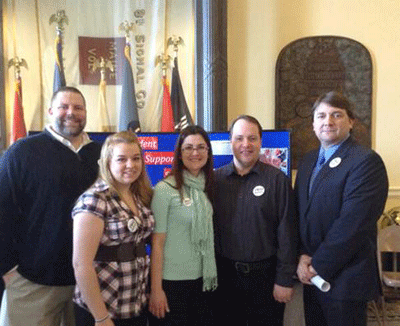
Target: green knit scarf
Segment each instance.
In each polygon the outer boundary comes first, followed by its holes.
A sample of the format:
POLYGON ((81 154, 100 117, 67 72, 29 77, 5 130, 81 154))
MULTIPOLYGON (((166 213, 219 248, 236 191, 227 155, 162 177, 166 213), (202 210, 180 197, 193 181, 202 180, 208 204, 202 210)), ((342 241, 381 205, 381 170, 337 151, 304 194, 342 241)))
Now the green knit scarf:
POLYGON ((191 228, 191 240, 195 250, 200 253, 202 258, 203 276, 203 291, 215 290, 217 286, 217 275, 215 259, 214 246, 213 217, 213 211, 212 206, 205 192, 205 174, 202 172, 196 177, 184 169, 183 174, 185 192, 189 192, 189 196, 194 206, 194 216, 191 228))

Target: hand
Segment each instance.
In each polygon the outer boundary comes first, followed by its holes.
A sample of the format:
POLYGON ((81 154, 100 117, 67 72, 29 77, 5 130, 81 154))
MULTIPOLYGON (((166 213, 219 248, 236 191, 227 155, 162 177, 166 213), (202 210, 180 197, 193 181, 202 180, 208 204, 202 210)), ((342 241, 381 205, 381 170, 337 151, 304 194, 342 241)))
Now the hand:
POLYGON ((286 287, 275 284, 274 286, 273 293, 274 299, 279 302, 284 303, 288 303, 293 298, 294 294, 294 289, 290 287, 286 287))
POLYGON ((310 265, 309 268, 309 272, 313 274, 315 276, 318 274, 315 269, 314 269, 312 265, 310 265))
POLYGON ((310 279, 318 274, 316 272, 315 270, 311 265, 312 257, 309 256, 305 254, 304 254, 300 256, 300 258, 299 263, 297 269, 297 273, 299 280, 304 284, 312 285, 310 279))
POLYGON ((18 275, 18 273, 16 269, 15 269, 10 272, 9 272, 4 275, 3 276, 3 280, 5 285, 8 285, 6 284, 12 280, 12 279, 18 275))
POLYGON ((149 303, 149 310, 155 317, 160 318, 164 318, 166 313, 170 312, 166 296, 164 291, 162 289, 160 290, 151 291, 149 303))

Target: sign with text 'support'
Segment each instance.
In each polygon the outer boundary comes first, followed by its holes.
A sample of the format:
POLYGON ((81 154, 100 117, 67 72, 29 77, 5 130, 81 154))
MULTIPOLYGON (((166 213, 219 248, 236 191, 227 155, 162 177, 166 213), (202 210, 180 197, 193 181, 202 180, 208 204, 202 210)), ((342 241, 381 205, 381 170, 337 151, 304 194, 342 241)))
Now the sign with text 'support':
MULTIPOLYGON (((174 153, 175 144, 179 135, 178 133, 163 133, 139 133, 138 136, 141 143, 145 165, 153 186, 169 173, 171 169, 174 153)), ((263 130, 262 135, 262 147, 260 153, 260 160, 281 169, 291 179, 290 130, 263 130)), ((208 134, 211 142, 213 154, 214 167, 217 168, 225 165, 232 161, 232 154, 229 136, 229 132, 210 132, 208 134)), ((96 141, 103 142, 110 133, 102 133, 88 132, 89 136, 96 141)))

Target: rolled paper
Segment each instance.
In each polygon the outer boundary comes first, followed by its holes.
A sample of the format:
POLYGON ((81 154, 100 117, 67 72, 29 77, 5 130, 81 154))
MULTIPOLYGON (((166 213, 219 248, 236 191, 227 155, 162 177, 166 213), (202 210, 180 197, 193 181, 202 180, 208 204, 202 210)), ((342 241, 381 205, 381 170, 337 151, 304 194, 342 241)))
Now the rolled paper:
POLYGON ((327 292, 329 291, 331 286, 329 282, 325 281, 323 278, 318 275, 315 276, 311 278, 311 283, 315 285, 317 288, 323 292, 327 292))

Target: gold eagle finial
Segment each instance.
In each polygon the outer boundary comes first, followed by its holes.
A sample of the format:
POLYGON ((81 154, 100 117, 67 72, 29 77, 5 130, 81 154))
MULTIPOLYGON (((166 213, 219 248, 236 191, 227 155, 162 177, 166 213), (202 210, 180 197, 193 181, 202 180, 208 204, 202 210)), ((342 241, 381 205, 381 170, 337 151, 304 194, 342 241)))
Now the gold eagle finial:
POLYGON ((8 68, 14 67, 15 69, 15 77, 18 78, 20 77, 21 67, 28 69, 28 66, 26 60, 22 58, 20 60, 17 55, 15 57, 9 60, 8 63, 8 68))

